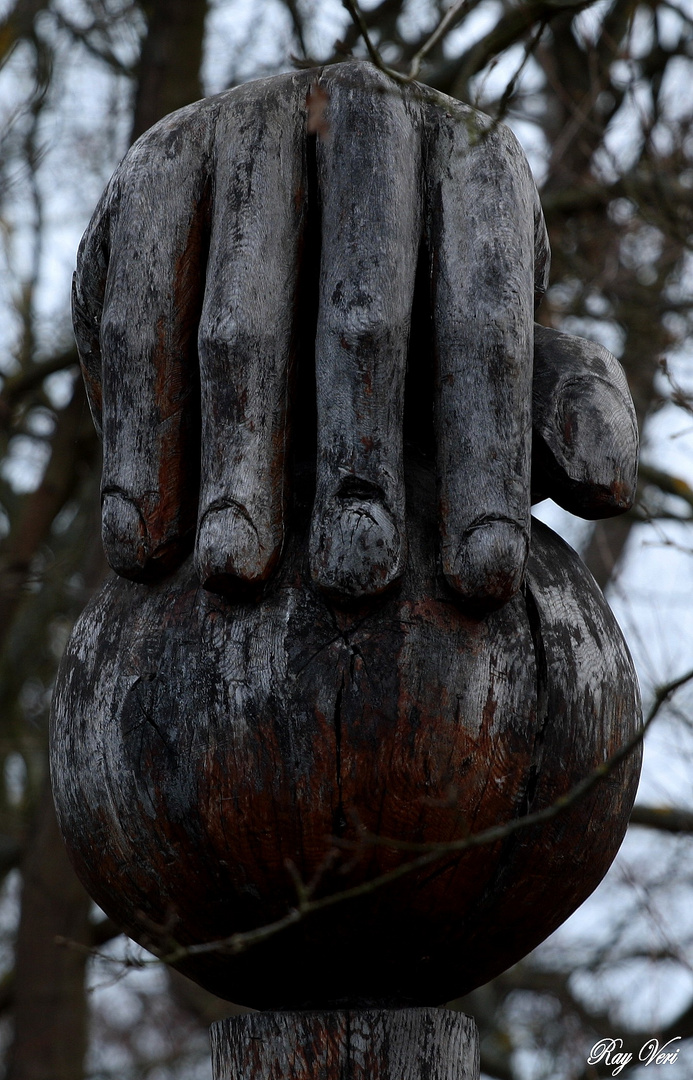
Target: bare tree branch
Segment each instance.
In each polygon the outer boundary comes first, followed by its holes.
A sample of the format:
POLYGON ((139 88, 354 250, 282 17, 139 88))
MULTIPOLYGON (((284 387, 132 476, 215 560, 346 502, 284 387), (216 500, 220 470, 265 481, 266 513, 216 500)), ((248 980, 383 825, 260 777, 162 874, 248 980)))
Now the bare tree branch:
MULTIPOLYGON (((350 888, 315 899, 313 894, 318 882, 317 878, 308 885, 297 881, 295 870, 288 868, 297 886, 298 903, 279 919, 253 930, 236 933, 224 938, 191 946, 182 946, 171 939, 164 927, 152 926, 152 938, 146 946, 158 959, 150 961, 137 961, 137 965, 162 962, 176 964, 187 957, 213 952, 223 952, 236 955, 271 938, 317 912, 368 895, 432 864, 445 856, 462 853, 473 848, 493 844, 525 829, 548 822, 583 798, 635 750, 665 703, 683 686, 693 680, 693 669, 655 689, 652 703, 641 727, 610 757, 549 807, 454 841, 438 843, 413 843, 367 834, 351 845, 338 841, 339 847, 362 849, 366 846, 383 846, 394 850, 418 853, 418 857, 402 863, 393 869, 350 888)), ((102 957, 113 963, 114 957, 102 957)))
POLYGON ((636 805, 631 813, 630 824, 677 834, 693 834, 693 811, 677 808, 636 805))

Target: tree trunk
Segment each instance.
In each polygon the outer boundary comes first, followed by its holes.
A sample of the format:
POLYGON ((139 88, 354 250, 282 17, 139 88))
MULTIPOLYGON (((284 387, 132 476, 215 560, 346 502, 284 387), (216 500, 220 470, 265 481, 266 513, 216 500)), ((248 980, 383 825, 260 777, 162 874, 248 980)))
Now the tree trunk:
MULTIPOLYGON (((87 1036, 87 1007, 84 986, 86 954, 67 945, 56 945, 56 936, 87 945, 89 941, 89 899, 70 866, 56 821, 48 783, 37 808, 22 867, 23 883, 20 924, 15 963, 14 1002, 15 1029, 6 1080, 82 1080, 87 1036)), ((201 95, 199 76, 207 0, 158 0, 149 7, 148 32, 143 46, 133 122, 133 139, 169 111, 183 106, 201 95)), ((85 417, 84 393, 80 382, 72 402, 60 415, 50 463, 39 490, 26 498, 26 510, 9 546, 8 562, 0 582, 8 609, 0 633, 12 630, 13 618, 29 563, 50 532, 52 522, 74 487, 76 471, 88 456, 91 463, 93 450, 74 440, 85 417)), ((14 10, 29 16, 43 5, 25 4, 14 10)), ((95 441, 89 424, 89 440, 95 441)))
POLYGON ((81 1080, 86 1047, 87 1011, 84 983, 87 952, 55 941, 59 938, 86 946, 90 937, 88 917, 91 902, 71 869, 57 825, 50 787, 46 782, 22 867, 23 881, 21 916, 16 951, 14 992, 15 1030, 6 1080, 81 1080))
POLYGON ((148 28, 141 54, 131 137, 133 141, 165 115, 201 97, 203 93, 200 79, 205 23, 209 0, 154 0, 144 6, 148 16, 148 28))

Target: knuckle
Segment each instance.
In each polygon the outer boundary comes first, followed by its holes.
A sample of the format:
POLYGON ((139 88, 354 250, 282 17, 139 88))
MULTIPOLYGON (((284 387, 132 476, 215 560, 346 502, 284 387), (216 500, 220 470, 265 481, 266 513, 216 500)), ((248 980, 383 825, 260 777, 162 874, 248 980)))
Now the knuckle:
POLYGON ((201 322, 198 333, 198 348, 201 356, 215 355, 228 350, 233 345, 238 342, 241 335, 241 329, 236 320, 229 317, 223 319, 204 317, 201 322))

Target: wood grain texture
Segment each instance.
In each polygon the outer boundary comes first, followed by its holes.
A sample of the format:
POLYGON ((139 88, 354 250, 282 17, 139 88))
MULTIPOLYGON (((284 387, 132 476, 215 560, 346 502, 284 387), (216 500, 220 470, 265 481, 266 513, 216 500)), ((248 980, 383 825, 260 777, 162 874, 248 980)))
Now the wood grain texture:
POLYGON ((310 412, 299 393, 310 393, 317 409, 318 467, 311 544, 312 577, 319 586, 348 600, 384 591, 403 573, 407 546, 402 465, 404 395, 407 367, 420 361, 434 372, 441 553, 448 581, 472 607, 497 607, 520 589, 527 553, 530 488, 530 412, 534 423, 533 491, 588 517, 622 511, 632 496, 635 451, 631 405, 617 363, 598 347, 538 326, 532 396, 532 307, 545 291, 550 253, 541 210, 526 160, 511 132, 456 101, 432 105, 418 87, 400 88, 366 62, 259 80, 168 116, 136 142, 111 181, 81 245, 74 290, 75 330, 94 417, 104 437, 103 532, 108 559, 117 572, 138 581, 157 580, 177 567, 196 541, 196 568, 203 586, 226 593, 266 579, 281 556, 290 476, 286 458, 310 412), (295 366, 299 351, 314 368, 313 380, 296 389, 295 366))
POLYGON ((406 555, 403 432, 404 389, 411 313, 421 231, 421 108, 412 95, 394 88, 391 79, 362 65, 352 65, 335 77, 328 68, 317 84, 326 101, 324 134, 317 140, 317 170, 321 201, 322 250, 319 306, 315 347, 318 437, 316 496, 310 542, 313 579, 330 592, 353 597, 381 592, 402 574, 406 555))
MULTIPOLYGON (((435 481, 432 468, 408 461, 410 559, 401 584, 377 602, 346 612, 313 586, 305 547, 312 501, 310 477, 297 487, 286 556, 260 597, 238 604, 200 589, 190 561, 169 581, 150 588, 113 577, 80 618, 65 655, 55 693, 52 726, 52 773, 60 820, 76 869, 100 906, 139 941, 203 942, 266 923, 284 914, 296 900, 287 858, 307 882, 320 870, 335 838, 357 839, 356 821, 375 835, 409 841, 446 841, 548 806, 631 736, 639 720, 637 686, 629 656, 610 611, 576 555, 544 526, 535 525, 525 591, 496 612, 478 620, 467 616, 443 578, 436 558, 435 481)), ((637 752, 581 801, 548 824, 489 847, 456 855, 374 894, 322 913, 237 957, 216 954, 189 957, 180 969, 222 996, 257 1008, 299 1008, 365 1004, 432 1005, 459 996, 516 961, 559 925, 598 884, 620 845, 634 796, 640 764, 637 752)), ((357 861, 349 854, 321 878, 319 893, 326 894, 372 878, 408 857, 387 847, 366 847, 357 861)))
POLYGON ((305 141, 306 80, 287 76, 273 87, 272 95, 261 95, 257 83, 245 87, 228 100, 217 121, 215 138, 213 215, 204 301, 199 330, 199 351, 202 394, 202 463, 196 565, 202 585, 223 590, 235 579, 252 583, 263 579, 272 571, 281 550, 287 490, 286 463, 291 365, 295 344, 294 315, 298 300, 299 253, 304 242, 307 200, 305 141))
POLYGON ((532 338, 535 275, 535 215, 538 205, 536 190, 525 156, 509 129, 494 124, 459 103, 444 112, 436 107, 426 110, 427 225, 431 272, 436 390, 436 428, 442 561, 447 580, 470 601, 490 606, 506 602, 520 587, 528 551, 530 502, 532 338))
MULTIPOLYGON (((78 874, 101 907, 132 936, 159 951, 208 942, 277 920, 295 904, 294 870, 324 896, 370 881, 409 858, 394 846, 370 843, 331 852, 368 834, 401 842, 446 842, 549 808, 633 735, 640 720, 637 683, 621 631, 577 555, 541 524, 529 529, 532 351, 535 358, 533 489, 586 508, 620 509, 633 469, 628 400, 614 358, 573 338, 532 327, 533 298, 545 288, 549 254, 536 189, 514 137, 458 103, 432 107, 416 89, 391 88, 369 64, 284 76, 228 92, 169 117, 135 144, 107 191, 83 244, 75 287, 76 328, 92 404, 104 432, 104 532, 109 559, 117 571, 80 618, 64 656, 54 696, 51 735, 52 774, 61 825, 78 874)), ((625 832, 639 772, 637 751, 560 816, 485 847, 457 853, 383 888, 310 917, 244 954, 208 953, 181 958, 180 969, 221 996, 258 1009, 431 1006, 462 995, 525 955, 571 913, 603 878, 625 832)))
POLYGON ((229 1018, 212 1026, 212 1046, 213 1080, 378 1080, 479 1080, 478 1034, 473 1020, 461 1013, 438 1009, 402 1009, 398 1010, 253 1014, 229 1018))
POLYGON ((206 189, 216 104, 205 101, 164 119, 136 143, 113 178, 82 243, 74 290, 75 326, 92 407, 103 434, 102 518, 104 543, 109 562, 119 573, 137 580, 159 577, 172 569, 190 549, 194 535, 199 471, 200 411, 196 337, 203 290, 208 226, 206 189))
POLYGON ((535 474, 558 503, 570 512, 589 519, 613 516, 631 509, 636 491, 639 442, 636 414, 624 372, 615 357, 598 343, 535 325, 535 371, 533 390, 534 438, 533 449, 535 474))

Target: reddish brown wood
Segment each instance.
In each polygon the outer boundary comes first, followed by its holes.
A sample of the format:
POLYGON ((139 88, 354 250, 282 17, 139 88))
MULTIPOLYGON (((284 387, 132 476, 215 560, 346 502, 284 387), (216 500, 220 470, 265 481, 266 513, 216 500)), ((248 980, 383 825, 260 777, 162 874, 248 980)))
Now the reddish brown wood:
MULTIPOLYGON (((609 608, 575 553, 540 524, 529 534, 531 405, 535 437, 532 488, 593 516, 626 509, 633 492, 636 444, 630 403, 617 363, 601 349, 531 325, 532 296, 545 288, 548 254, 540 207, 527 165, 514 138, 465 106, 391 84, 366 64, 286 76, 229 92, 170 116, 137 142, 112 181, 82 246, 75 290, 76 328, 94 414, 104 430, 104 538, 117 577, 107 583, 77 623, 57 680, 52 721, 52 776, 61 823, 77 871, 100 906, 133 937, 161 952, 211 941, 276 921, 296 903, 295 873, 324 897, 384 874, 410 856, 390 845, 361 842, 363 832, 398 842, 446 842, 550 808, 632 737, 640 720, 637 684, 627 649, 609 608), (384 172, 372 147, 381 136, 384 172)), ((602 879, 624 834, 640 769, 638 750, 558 816, 323 911, 237 956, 223 951, 182 955, 178 968, 221 996, 258 1009, 431 1005, 462 995, 516 961, 560 924, 602 879)))
MULTIPOLYGON (((296 900, 286 862, 290 858, 306 882, 319 870, 336 837, 357 838, 356 822, 380 836, 410 841, 446 841, 551 805, 630 737, 638 721, 637 688, 630 660, 612 615, 576 555, 544 526, 536 525, 524 593, 485 619, 469 619, 446 585, 436 561, 434 475, 411 462, 409 470, 410 561, 402 586, 375 605, 347 612, 311 586, 304 542, 310 498, 298 499, 285 559, 261 597, 235 603, 200 589, 191 563, 156 588, 112 579, 80 618, 63 661, 53 711, 53 777, 60 817, 76 868, 100 906, 138 940, 169 939, 192 945, 266 923, 284 914, 296 900)), ((441 863, 374 895, 318 915, 241 956, 201 956, 181 961, 180 968, 220 995, 253 1007, 305 1007, 350 1002, 436 1004, 462 994, 517 960, 562 922, 599 882, 621 842, 636 789, 640 755, 636 753, 580 802, 545 826, 441 863)), ((318 896, 367 879, 408 857, 383 848, 368 848, 350 870, 324 873, 318 896)))
POLYGON ((103 531, 107 556, 116 572, 138 581, 155 581, 179 565, 194 544, 200 582, 221 593, 267 579, 281 555, 290 475, 287 453, 292 433, 317 423, 317 478, 310 546, 313 580, 330 593, 352 598, 380 593, 400 577, 407 562, 402 452, 405 367, 420 360, 435 387, 423 395, 416 423, 424 426, 435 404, 441 557, 447 580, 469 604, 489 609, 520 589, 529 539, 531 423, 535 436, 533 489, 589 516, 620 512, 632 502, 637 442, 630 399, 617 361, 601 348, 538 326, 533 352, 532 305, 545 289, 549 250, 538 197, 525 157, 511 132, 457 101, 396 85, 366 63, 282 76, 243 86, 171 114, 140 138, 124 159, 98 206, 81 247, 74 289, 75 330, 94 416, 104 436, 103 531), (308 403, 294 387, 297 352, 315 369, 308 403))

